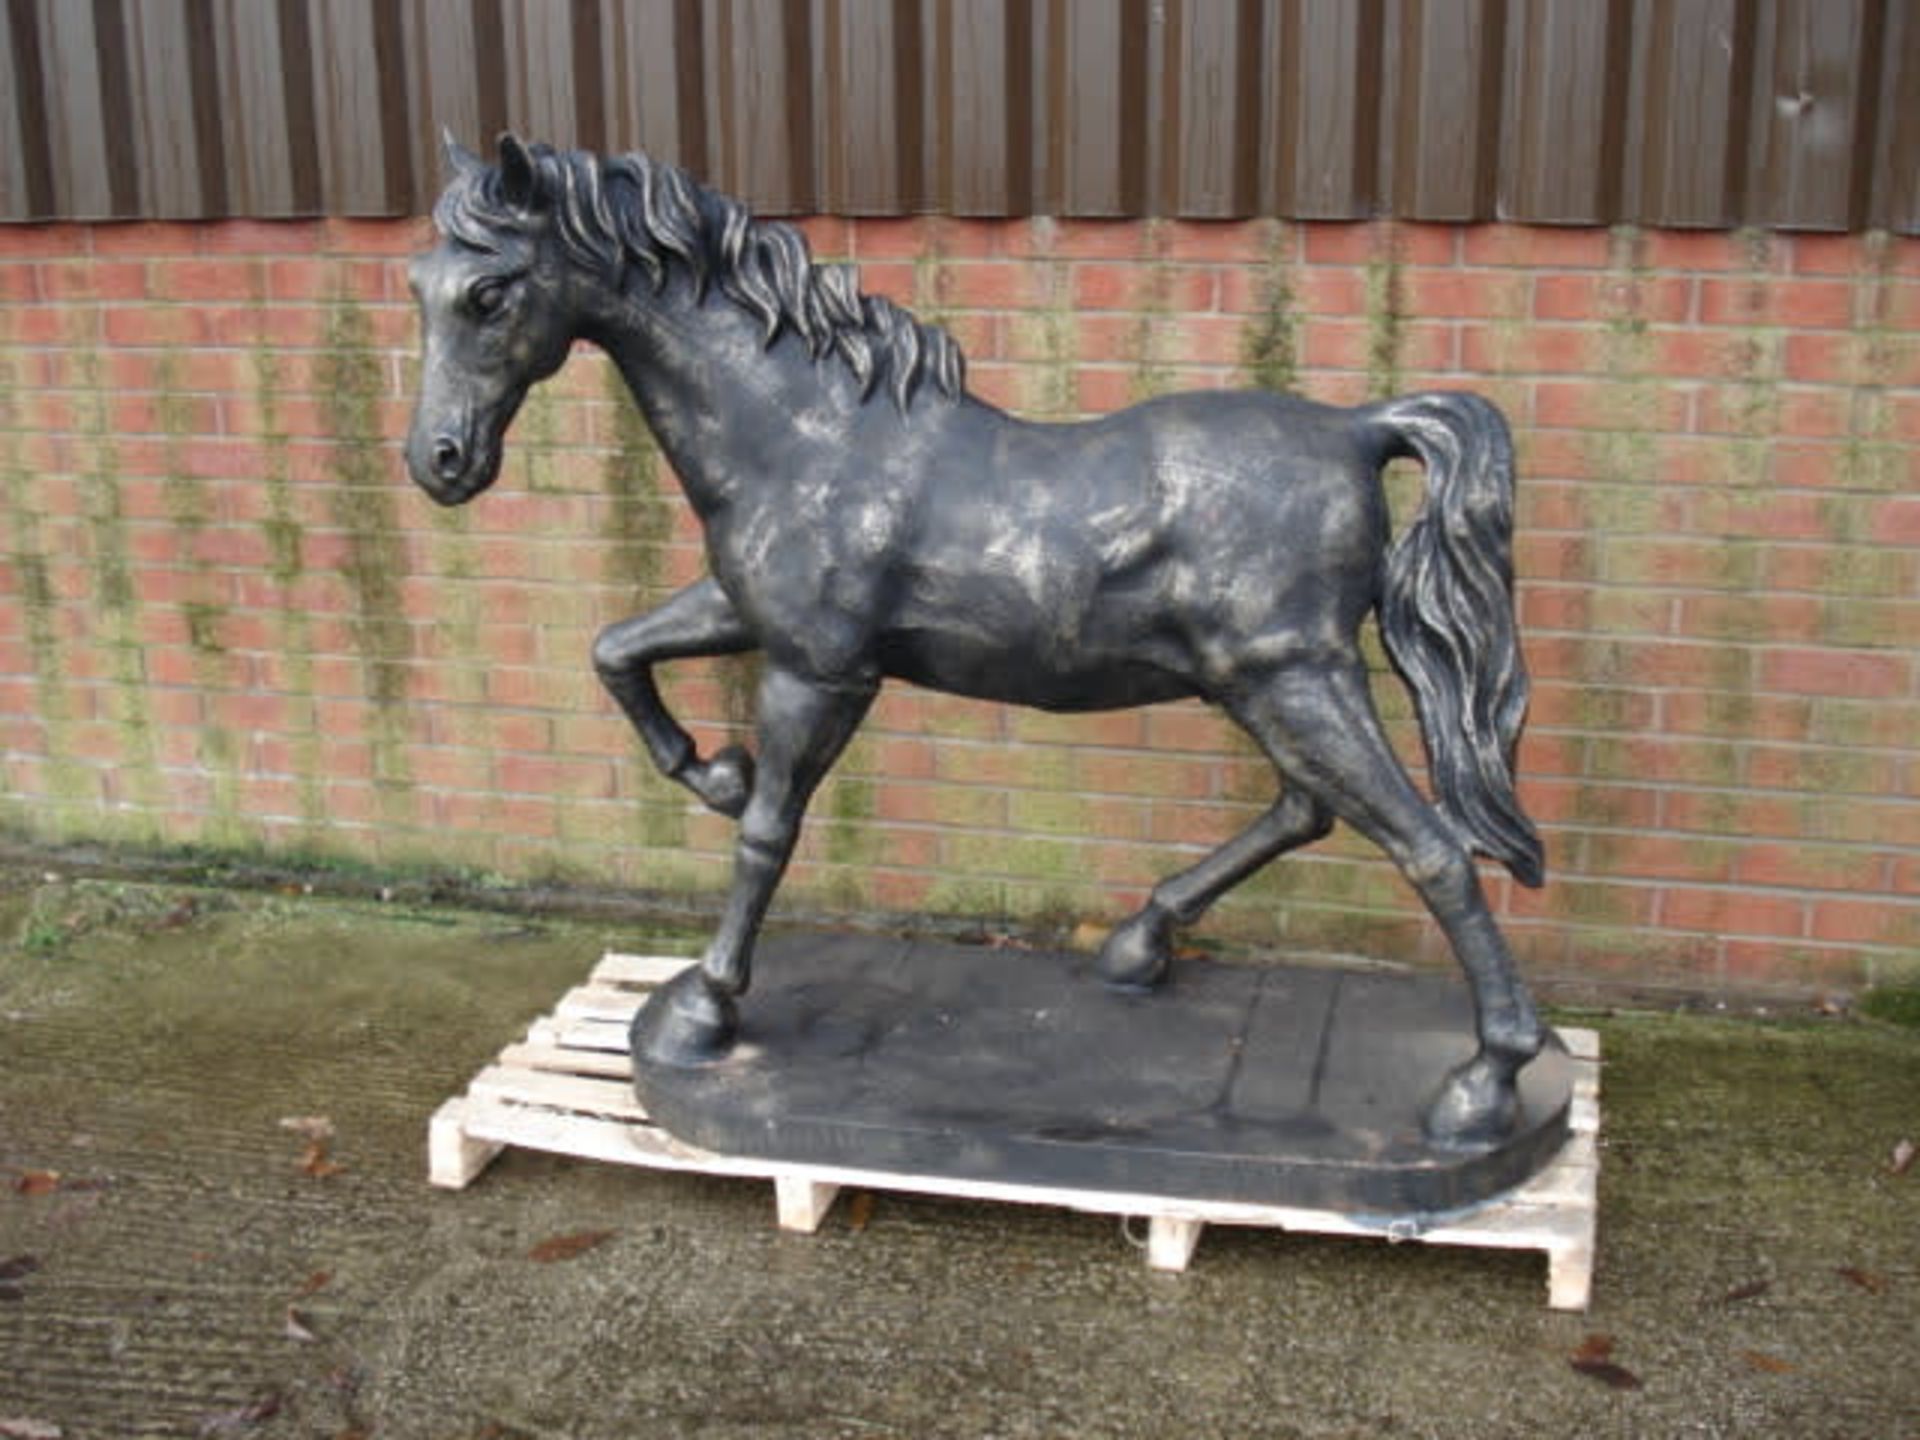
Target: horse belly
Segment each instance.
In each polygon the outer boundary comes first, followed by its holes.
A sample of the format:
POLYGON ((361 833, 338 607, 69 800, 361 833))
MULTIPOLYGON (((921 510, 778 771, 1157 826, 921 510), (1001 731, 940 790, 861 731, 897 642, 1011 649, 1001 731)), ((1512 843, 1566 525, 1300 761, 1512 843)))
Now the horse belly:
POLYGON ((1190 680, 1165 665, 1139 657, 1086 657, 1066 665, 1039 652, 1001 643, 983 643, 945 631, 937 633, 901 629, 884 637, 879 648, 882 673, 939 691, 1060 712, 1089 711, 1122 708, 1187 697, 1197 692, 1190 680))

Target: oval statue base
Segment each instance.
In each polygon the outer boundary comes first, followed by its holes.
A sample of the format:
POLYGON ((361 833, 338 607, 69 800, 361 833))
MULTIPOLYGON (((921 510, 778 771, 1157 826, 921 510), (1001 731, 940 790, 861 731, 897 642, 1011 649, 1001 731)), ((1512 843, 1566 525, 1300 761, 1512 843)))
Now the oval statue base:
POLYGON ((1423 1135, 1420 1117, 1450 1069, 1473 1053, 1471 1003, 1457 978, 1310 966, 1178 961, 1169 982, 1152 994, 1119 994, 1100 984, 1089 956, 870 937, 789 935, 761 943, 754 990, 740 1002, 740 1042, 723 1062, 682 1068, 635 1059, 635 1090, 651 1117, 679 1139, 711 1151, 804 1164, 1386 1215, 1441 1213, 1474 1206, 1517 1186, 1550 1162, 1567 1137, 1572 1068, 1557 1039, 1520 1075, 1520 1121, 1501 1143, 1468 1149, 1434 1147, 1423 1135))

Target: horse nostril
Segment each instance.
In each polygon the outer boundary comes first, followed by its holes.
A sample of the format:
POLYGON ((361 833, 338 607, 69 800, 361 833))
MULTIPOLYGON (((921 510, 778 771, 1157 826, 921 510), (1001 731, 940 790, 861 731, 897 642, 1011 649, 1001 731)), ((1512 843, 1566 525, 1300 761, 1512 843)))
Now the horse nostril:
POLYGON ((456 479, 463 469, 464 459, 463 449, 459 442, 451 437, 441 436, 433 442, 431 456, 434 472, 441 479, 456 479))

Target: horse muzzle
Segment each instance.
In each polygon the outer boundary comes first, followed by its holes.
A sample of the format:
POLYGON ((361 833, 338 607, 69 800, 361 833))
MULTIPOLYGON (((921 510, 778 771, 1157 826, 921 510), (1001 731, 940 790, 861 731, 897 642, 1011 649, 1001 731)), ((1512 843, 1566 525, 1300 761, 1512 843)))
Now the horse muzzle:
POLYGON ((487 488, 497 476, 500 460, 499 446, 483 444, 455 429, 422 429, 417 426, 406 442, 406 459, 411 478, 437 503, 450 507, 465 503, 487 488))

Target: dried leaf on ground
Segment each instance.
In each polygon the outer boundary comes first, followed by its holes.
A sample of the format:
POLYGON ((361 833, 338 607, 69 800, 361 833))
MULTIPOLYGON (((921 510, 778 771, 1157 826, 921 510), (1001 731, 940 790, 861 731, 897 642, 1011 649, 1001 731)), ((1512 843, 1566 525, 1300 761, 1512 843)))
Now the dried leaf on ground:
POLYGON ((280 1412, 284 1400, 278 1392, 270 1392, 245 1405, 228 1410, 210 1413, 200 1419, 196 1433, 201 1437, 229 1434, 257 1425, 271 1419, 280 1412))
POLYGON ((1916 1144, 1909 1138, 1903 1138, 1894 1145, 1891 1155, 1889 1165, 1890 1172, 1896 1176, 1904 1175, 1911 1169, 1916 1158, 1916 1144))
POLYGON ((1613 1340, 1609 1335, 1595 1333, 1589 1335, 1569 1357, 1569 1363, 1576 1372, 1617 1389, 1640 1389, 1643 1383, 1637 1376, 1612 1360, 1613 1340))
POLYGON ((331 1139, 336 1132, 329 1116, 296 1116, 282 1118, 279 1122, 280 1127, 297 1133, 312 1141, 323 1141, 331 1139))
POLYGON ((326 1287, 331 1282, 332 1276, 331 1271, 315 1270, 309 1275, 296 1292, 295 1299, 305 1298, 326 1287))
POLYGON ((344 1165, 331 1159, 329 1153, 329 1142, 324 1138, 310 1139, 300 1162, 300 1169, 311 1178, 322 1179, 329 1178, 346 1170, 344 1165))
POLYGON ((14 1189, 22 1195, 35 1196, 50 1194, 59 1189, 61 1184, 60 1172, 49 1170, 31 1170, 23 1173, 14 1181, 14 1189))
POLYGON ((42 1268, 40 1260, 31 1254, 22 1254, 0 1262, 0 1281, 16 1281, 34 1273, 42 1268))
POLYGON ((61 1427, 50 1422, 22 1417, 0 1418, 0 1440, 61 1440, 63 1433, 61 1427))
POLYGON ((860 1191, 853 1196, 849 1203, 847 1215, 848 1228, 855 1233, 863 1231, 871 1221, 876 1202, 874 1193, 870 1191, 860 1191))
POLYGON ((1751 1368, 1765 1373, 1778 1374, 1792 1373, 1798 1368, 1791 1362, 1782 1358, 1765 1352, 1746 1350, 1741 1352, 1740 1358, 1751 1368))
POLYGON ((1738 1303, 1756 1298, 1768 1292, 1771 1287, 1771 1279, 1763 1279, 1751 1281, 1727 1291, 1721 1298, 1722 1303, 1738 1303))
POLYGON ((1878 1295, 1885 1292, 1889 1283, 1886 1276, 1878 1272, 1854 1266, 1836 1267, 1836 1274, 1870 1293, 1878 1295))
POLYGON ((528 1258, 537 1262, 546 1263, 568 1260, 595 1248, 614 1236, 618 1232, 608 1229, 575 1232, 552 1237, 537 1244, 528 1253, 528 1258))

